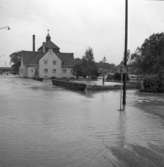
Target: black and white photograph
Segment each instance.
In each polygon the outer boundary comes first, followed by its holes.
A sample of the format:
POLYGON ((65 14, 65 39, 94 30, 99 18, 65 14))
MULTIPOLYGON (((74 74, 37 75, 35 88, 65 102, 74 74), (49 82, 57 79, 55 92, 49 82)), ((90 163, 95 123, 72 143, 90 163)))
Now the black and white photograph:
POLYGON ((164 0, 0 0, 0 167, 164 167, 164 0))

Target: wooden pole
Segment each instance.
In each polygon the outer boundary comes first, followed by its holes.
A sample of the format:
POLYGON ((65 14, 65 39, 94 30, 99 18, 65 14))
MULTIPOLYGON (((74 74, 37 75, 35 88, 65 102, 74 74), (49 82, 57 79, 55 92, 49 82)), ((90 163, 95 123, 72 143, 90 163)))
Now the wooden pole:
POLYGON ((128 42, 128 0, 125 0, 125 41, 124 56, 124 66, 123 81, 123 99, 122 101, 123 103, 124 108, 126 104, 126 87, 127 73, 127 56, 128 42))

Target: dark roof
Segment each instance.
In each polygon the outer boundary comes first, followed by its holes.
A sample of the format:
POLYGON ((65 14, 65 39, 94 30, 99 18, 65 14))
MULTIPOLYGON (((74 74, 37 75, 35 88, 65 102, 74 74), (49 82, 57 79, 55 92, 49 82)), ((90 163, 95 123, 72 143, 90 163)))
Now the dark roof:
POLYGON ((47 48, 54 49, 60 49, 56 44, 51 41, 47 41, 46 43, 45 41, 45 45, 47 48))
POLYGON ((39 59, 43 56, 40 52, 26 51, 20 51, 18 54, 22 57, 23 61, 23 64, 26 65, 36 65, 37 64, 39 59))
POLYGON ((73 53, 59 53, 59 57, 62 61, 62 64, 63 66, 72 67, 74 63, 74 58, 73 53))
POLYGON ((42 52, 43 48, 43 45, 45 47, 46 51, 49 49, 53 49, 55 51, 59 52, 60 48, 54 43, 51 41, 51 37, 49 33, 48 33, 46 37, 46 41, 44 42, 43 42, 42 46, 37 50, 42 52))
MULTIPOLYGON (((22 56, 23 61, 23 64, 27 66, 32 65, 37 65, 39 60, 46 54, 44 53, 39 52, 27 51, 22 51, 18 52, 18 56, 19 54, 21 58, 22 56)), ((62 62, 62 66, 65 67, 71 67, 73 66, 74 60, 73 53, 59 53, 58 56, 61 60, 62 62)))
POLYGON ((44 44, 45 48, 50 49, 59 50, 60 49, 56 44, 51 41, 48 41, 44 42, 40 48, 37 50, 42 50, 44 44))

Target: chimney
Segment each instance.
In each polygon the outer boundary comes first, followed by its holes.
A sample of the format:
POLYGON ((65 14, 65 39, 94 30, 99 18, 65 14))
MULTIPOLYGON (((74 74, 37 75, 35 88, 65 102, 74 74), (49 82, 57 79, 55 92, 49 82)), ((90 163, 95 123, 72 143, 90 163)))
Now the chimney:
POLYGON ((32 38, 33 42, 32 40, 33 44, 32 43, 33 46, 33 52, 35 52, 35 35, 33 34, 32 38))

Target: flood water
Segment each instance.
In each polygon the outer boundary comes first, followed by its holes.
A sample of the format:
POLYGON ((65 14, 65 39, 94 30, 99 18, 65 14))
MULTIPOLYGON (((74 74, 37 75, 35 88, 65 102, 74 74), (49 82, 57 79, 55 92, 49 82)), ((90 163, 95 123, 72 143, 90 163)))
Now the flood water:
POLYGON ((151 108, 151 104, 154 110, 159 110, 164 111, 164 95, 153 95, 141 94, 134 90, 128 91, 127 96, 128 103, 125 112, 119 112, 120 96, 120 91, 110 91, 104 92, 83 94, 63 89, 58 87, 54 87, 48 83, 24 79, 8 77, 0 77, 0 166, 5 167, 96 167, 125 166, 129 167, 148 166, 164 166, 164 118, 152 112, 148 113, 151 108))

